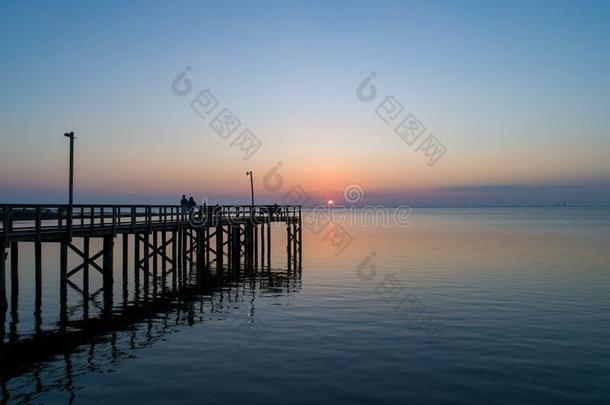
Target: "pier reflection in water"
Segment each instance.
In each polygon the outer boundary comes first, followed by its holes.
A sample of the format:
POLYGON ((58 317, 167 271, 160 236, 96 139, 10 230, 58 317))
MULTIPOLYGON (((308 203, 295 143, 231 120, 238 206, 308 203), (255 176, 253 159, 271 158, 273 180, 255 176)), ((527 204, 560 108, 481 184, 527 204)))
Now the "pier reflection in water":
MULTIPOLYGON (((51 246, 43 252, 44 262, 44 291, 39 291, 40 284, 33 280, 40 276, 34 271, 28 272, 34 265, 28 251, 37 249, 33 244, 23 243, 24 248, 19 256, 20 286, 21 297, 12 295, 7 309, 0 311, 0 359, 0 375, 1 403, 13 402, 30 403, 44 393, 46 398, 54 393, 69 393, 68 398, 74 400, 79 390, 74 385, 74 376, 111 371, 114 364, 137 356, 137 350, 152 346, 168 334, 202 322, 220 323, 243 335, 246 344, 252 344, 266 332, 263 324, 257 320, 255 310, 258 296, 272 297, 285 304, 291 295, 301 289, 301 255, 294 255, 287 261, 260 257, 252 266, 244 265, 227 267, 219 270, 211 266, 201 269, 195 263, 174 274, 151 273, 150 278, 133 271, 134 263, 128 263, 126 270, 119 265, 114 266, 114 282, 112 289, 92 288, 103 285, 103 277, 92 272, 87 284, 92 286, 91 291, 83 291, 82 287, 68 279, 67 294, 58 293, 61 282, 54 259, 59 259, 51 246)), ((137 247, 131 242, 127 252, 130 256, 137 247)), ((150 267, 158 268, 153 262, 150 267)))

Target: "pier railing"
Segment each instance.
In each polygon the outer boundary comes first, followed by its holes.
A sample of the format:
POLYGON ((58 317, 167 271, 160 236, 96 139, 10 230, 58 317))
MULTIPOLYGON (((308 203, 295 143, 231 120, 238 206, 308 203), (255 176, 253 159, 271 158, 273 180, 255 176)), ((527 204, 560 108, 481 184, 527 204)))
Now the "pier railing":
POLYGON ((183 224, 204 225, 229 223, 233 221, 278 222, 301 221, 301 207, 296 205, 225 205, 197 206, 189 208, 178 205, 96 205, 80 204, 71 206, 64 205, 1 204, 0 209, 0 235, 5 242, 9 241, 12 235, 25 233, 34 234, 95 230, 105 230, 110 229, 114 231, 144 227, 174 226, 183 224))

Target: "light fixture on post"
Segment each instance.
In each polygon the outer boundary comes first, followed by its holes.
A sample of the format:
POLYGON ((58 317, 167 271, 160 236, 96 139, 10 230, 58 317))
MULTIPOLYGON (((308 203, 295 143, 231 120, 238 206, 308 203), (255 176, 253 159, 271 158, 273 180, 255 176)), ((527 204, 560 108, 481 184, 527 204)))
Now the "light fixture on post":
POLYGON ((247 171, 246 174, 246 176, 250 178, 251 197, 251 206, 254 207, 254 198, 253 179, 253 172, 251 171, 247 171))
POLYGON ((71 241, 72 235, 72 226, 73 204, 74 175, 74 138, 75 140, 74 132, 64 133, 64 136, 69 138, 69 197, 67 219, 67 223, 68 237, 71 241))

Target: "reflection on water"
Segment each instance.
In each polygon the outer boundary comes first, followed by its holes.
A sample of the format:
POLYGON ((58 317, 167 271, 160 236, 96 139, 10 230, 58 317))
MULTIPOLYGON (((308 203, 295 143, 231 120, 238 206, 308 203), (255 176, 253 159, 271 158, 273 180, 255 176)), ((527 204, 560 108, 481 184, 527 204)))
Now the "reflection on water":
MULTIPOLYGON (((266 332, 264 325, 256 318, 256 302, 258 295, 270 296, 282 303, 301 288, 301 265, 295 261, 296 266, 289 265, 285 268, 272 268, 262 264, 250 269, 225 269, 219 272, 215 268, 198 271, 194 267, 174 275, 144 277, 141 281, 137 273, 115 272, 115 279, 123 281, 107 292, 102 288, 89 292, 87 288, 77 285, 78 281, 68 280, 70 299, 49 305, 56 313, 50 311, 46 316, 51 320, 43 324, 42 291, 35 289, 33 317, 18 318, 24 311, 16 294, 12 296, 8 311, 0 311, 2 330, 0 353, 1 358, 0 379, 2 403, 12 400, 23 403, 30 403, 44 394, 67 391, 69 403, 78 397, 78 388, 74 383, 74 378, 84 374, 110 372, 120 361, 135 358, 137 350, 152 346, 168 335, 203 322, 220 322, 242 334, 245 342, 252 344, 266 332)), ((51 278, 44 291, 52 299, 58 296, 53 290, 58 281, 51 278)), ((25 298, 25 306, 31 310, 31 296, 23 297, 23 289, 21 299, 25 298)), ((50 253, 45 259, 52 259, 54 254, 50 253)), ((31 292, 25 287, 26 294, 31 292)))

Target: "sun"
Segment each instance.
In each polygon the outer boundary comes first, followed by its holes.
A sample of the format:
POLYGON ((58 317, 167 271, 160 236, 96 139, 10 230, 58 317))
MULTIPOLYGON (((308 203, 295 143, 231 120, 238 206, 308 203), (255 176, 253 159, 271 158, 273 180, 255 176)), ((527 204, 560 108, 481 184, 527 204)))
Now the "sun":
POLYGON ((335 202, 331 199, 329 200, 328 201, 328 205, 333 205, 334 203, 335 202))

